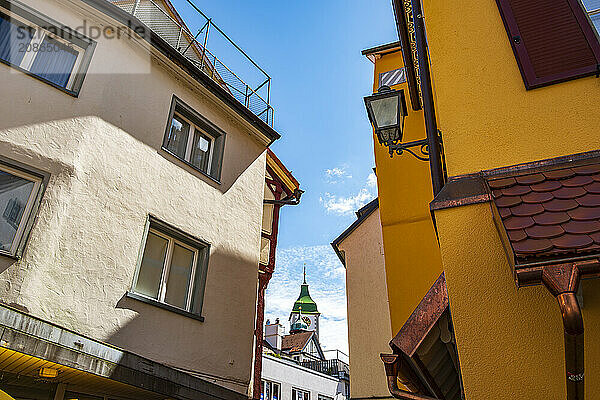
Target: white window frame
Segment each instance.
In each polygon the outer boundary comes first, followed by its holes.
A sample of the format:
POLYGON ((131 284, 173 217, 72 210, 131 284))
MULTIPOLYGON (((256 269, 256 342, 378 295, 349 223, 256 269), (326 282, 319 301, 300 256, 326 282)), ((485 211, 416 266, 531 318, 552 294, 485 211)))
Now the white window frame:
POLYGON ((0 171, 3 171, 29 181, 34 182, 34 186, 28 198, 17 230, 10 248, 8 251, 0 249, 0 254, 10 256, 15 256, 25 234, 30 216, 42 185, 43 178, 33 175, 6 165, 4 163, 0 163, 0 171))
POLYGON ((318 400, 334 400, 334 398, 330 396, 327 396, 322 394, 318 394, 318 400))
POLYGON ((263 385, 263 390, 262 392, 263 400, 273 400, 273 388, 275 385, 279 387, 278 394, 278 400, 281 400, 281 384, 278 382, 263 379, 262 381, 263 385), (271 396, 267 398, 267 385, 271 384, 271 396))
POLYGON ((199 255, 201 250, 177 239, 168 234, 154 228, 149 228, 148 232, 156 235, 168 241, 167 249, 163 263, 157 299, 136 291, 139 274, 143 263, 143 256, 147 243, 147 235, 141 254, 140 262, 135 274, 132 290, 135 294, 166 305, 172 307, 191 313, 193 297, 195 287, 196 276, 198 268, 199 255), (168 278, 171 266, 172 256, 175 244, 193 252, 193 262, 189 285, 187 289, 187 297, 185 309, 180 307, 166 302, 165 300, 168 282, 168 278))
MULTIPOLYGON (((84 41, 89 41, 88 48, 82 47, 53 33, 22 16, 18 13, 0 6, 0 11, 9 17, 35 30, 35 32, 28 46, 41 45, 47 36, 69 47, 77 52, 77 57, 70 73, 68 82, 64 87, 51 82, 46 79, 35 74, 31 70, 39 51, 27 51, 20 64, 15 66, 25 71, 35 77, 56 87, 64 89, 69 92, 76 94, 74 86, 76 82, 79 73, 84 72, 82 69, 83 62, 89 47, 92 52, 94 47, 92 41, 88 39, 84 41)), ((47 23, 58 30, 64 31, 65 27, 60 26, 52 21, 47 23)))
POLYGON ((207 170, 202 172, 211 175, 211 168, 213 159, 213 155, 215 150, 215 138, 207 132, 195 124, 189 119, 185 117, 179 112, 175 111, 172 118, 171 123, 172 125, 172 120, 176 118, 184 121, 190 125, 190 131, 188 135, 188 139, 186 145, 184 157, 184 161, 185 161, 192 165, 196 168, 202 170, 201 168, 192 164, 191 158, 193 147, 194 138, 197 131, 210 139, 208 164, 207 162, 207 170))

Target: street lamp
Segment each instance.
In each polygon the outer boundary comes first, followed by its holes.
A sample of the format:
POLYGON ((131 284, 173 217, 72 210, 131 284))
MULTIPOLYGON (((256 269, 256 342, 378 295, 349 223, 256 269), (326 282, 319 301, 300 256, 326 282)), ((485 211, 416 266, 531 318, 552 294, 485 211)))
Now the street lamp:
POLYGON ((377 93, 364 98, 369 119, 375 131, 379 143, 389 148, 390 158, 395 154, 400 155, 406 150, 417 158, 424 161, 428 161, 428 143, 427 139, 402 143, 404 126, 404 119, 408 115, 404 92, 403 90, 393 90, 387 86, 381 86, 377 93), (412 151, 409 147, 416 147, 421 146, 422 156, 412 151))
POLYGON ((407 115, 406 103, 403 90, 397 91, 393 90, 387 86, 382 86, 377 93, 364 98, 369 118, 374 128, 380 144, 387 146, 397 143, 402 140, 404 119, 407 115))

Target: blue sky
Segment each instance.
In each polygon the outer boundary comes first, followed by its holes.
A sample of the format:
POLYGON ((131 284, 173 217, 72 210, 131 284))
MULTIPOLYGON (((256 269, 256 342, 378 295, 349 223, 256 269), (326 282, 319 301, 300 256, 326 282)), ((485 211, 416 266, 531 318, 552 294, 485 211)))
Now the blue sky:
MULTIPOLYGON (((321 342, 325 348, 347 350, 345 283, 344 271, 329 243, 355 219, 354 211, 377 195, 372 168, 374 164, 371 131, 362 98, 372 92, 373 64, 360 54, 363 49, 397 40, 390 0, 322 0, 288 1, 266 0, 192 0, 206 14, 261 66, 272 78, 271 103, 275 109, 275 129, 283 135, 271 148, 294 174, 306 192, 300 206, 283 208, 281 217, 276 271, 267 293, 267 318, 279 317, 285 321, 299 292, 303 263, 307 264, 311 293, 323 315, 321 319, 321 342)), ((198 30, 201 19, 194 15, 185 0, 172 0, 192 30, 198 30)), ((243 66, 233 57, 225 61, 235 71, 245 72, 243 66)), ((216 56, 226 58, 231 55, 225 49, 216 56)))

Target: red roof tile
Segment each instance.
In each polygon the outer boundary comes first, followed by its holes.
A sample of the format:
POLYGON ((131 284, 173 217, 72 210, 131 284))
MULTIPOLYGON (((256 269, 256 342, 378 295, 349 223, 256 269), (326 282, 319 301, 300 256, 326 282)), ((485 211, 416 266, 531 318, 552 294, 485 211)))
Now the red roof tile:
POLYGON ((488 177, 487 181, 514 254, 517 264, 527 263, 535 259, 560 256, 579 255, 583 253, 597 252, 600 248, 600 161, 595 163, 571 168, 555 167, 551 170, 516 176, 497 178, 488 177))
POLYGON ((314 332, 310 331, 303 332, 299 332, 282 337, 282 350, 293 352, 298 352, 302 351, 312 336, 314 332))

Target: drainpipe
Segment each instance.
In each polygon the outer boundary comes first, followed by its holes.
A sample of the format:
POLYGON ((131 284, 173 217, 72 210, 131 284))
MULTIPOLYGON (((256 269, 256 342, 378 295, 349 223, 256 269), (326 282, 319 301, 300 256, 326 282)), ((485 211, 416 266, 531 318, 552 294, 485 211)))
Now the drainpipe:
POLYGON ((410 378, 414 374, 402 360, 398 354, 381 354, 380 356, 384 363, 386 373, 389 392, 394 398, 402 400, 438 400, 435 398, 418 393, 418 387, 414 385, 414 380, 410 378), (408 379, 402 381, 402 384, 416 392, 410 392, 403 390, 398 387, 398 380, 401 372, 404 377, 410 377, 408 379))
POLYGON ((567 400, 584 400, 584 328, 581 310, 576 295, 580 281, 580 271, 576 264, 559 265, 544 267, 542 274, 542 281, 551 294, 557 299, 562 316, 564 329, 565 357, 567 394, 567 400))
POLYGON ((254 380, 253 385, 253 400, 260 400, 262 379, 262 360, 263 344, 264 322, 265 296, 266 289, 272 274, 268 272, 259 272, 259 284, 257 296, 257 310, 255 330, 255 336, 256 340, 255 347, 254 380))
POLYGON ((438 130, 433 96, 427 44, 421 4, 421 0, 411 0, 419 68, 419 72, 421 80, 421 90, 428 145, 430 167, 434 198, 439 193, 444 184, 442 161, 440 143, 441 139, 438 130))

